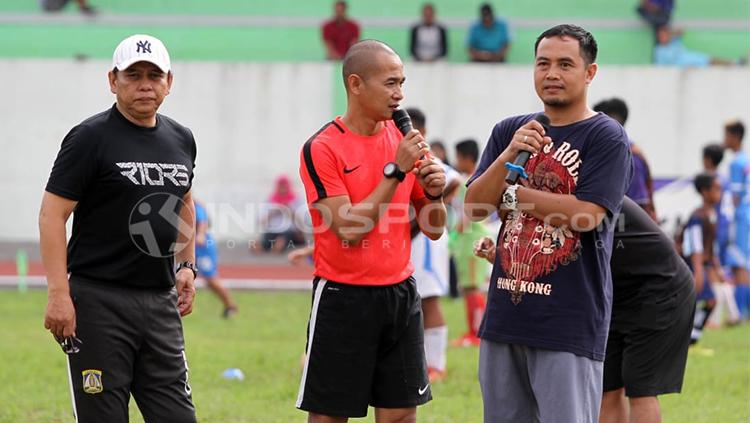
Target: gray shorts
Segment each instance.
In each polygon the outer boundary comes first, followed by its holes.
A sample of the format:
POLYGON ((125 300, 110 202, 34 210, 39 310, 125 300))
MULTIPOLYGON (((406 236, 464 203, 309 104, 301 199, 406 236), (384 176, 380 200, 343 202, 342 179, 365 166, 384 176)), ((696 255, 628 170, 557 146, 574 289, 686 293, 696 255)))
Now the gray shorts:
POLYGON ((598 423, 602 391, 603 363, 567 352, 554 351, 517 345, 482 340, 480 348, 479 369, 479 377, 484 407, 484 423, 525 422, 598 423))

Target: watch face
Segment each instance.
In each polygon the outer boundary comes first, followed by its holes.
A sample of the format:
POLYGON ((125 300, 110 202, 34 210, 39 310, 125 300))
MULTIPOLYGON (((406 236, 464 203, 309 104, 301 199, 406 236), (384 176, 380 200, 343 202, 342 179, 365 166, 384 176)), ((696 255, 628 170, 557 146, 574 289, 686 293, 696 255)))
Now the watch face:
POLYGON ((390 176, 395 174, 395 163, 387 163, 384 168, 384 173, 386 176, 390 176))

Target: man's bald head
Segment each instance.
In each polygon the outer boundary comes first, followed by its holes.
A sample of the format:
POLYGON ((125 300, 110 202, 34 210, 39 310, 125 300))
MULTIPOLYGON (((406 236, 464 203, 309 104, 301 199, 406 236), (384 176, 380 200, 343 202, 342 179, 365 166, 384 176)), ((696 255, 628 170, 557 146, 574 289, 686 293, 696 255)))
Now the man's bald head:
POLYGON ((385 43, 375 40, 368 39, 360 41, 351 46, 347 52, 343 60, 343 78, 346 90, 349 91, 348 81, 349 77, 354 74, 359 75, 362 79, 366 79, 372 72, 379 70, 379 57, 383 54, 392 55, 398 57, 395 51, 385 43))

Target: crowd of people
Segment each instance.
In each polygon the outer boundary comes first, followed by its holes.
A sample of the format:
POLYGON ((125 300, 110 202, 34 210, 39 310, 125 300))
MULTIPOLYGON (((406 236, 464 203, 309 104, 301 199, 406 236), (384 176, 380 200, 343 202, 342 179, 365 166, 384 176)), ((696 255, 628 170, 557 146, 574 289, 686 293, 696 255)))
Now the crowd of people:
MULTIPOLYGON (((598 45, 592 34, 577 25, 561 24, 540 33, 534 45, 533 86, 544 110, 506 118, 493 126, 483 152, 475 140, 463 140, 455 144, 455 167, 426 141, 427 119, 419 109, 410 109, 411 121, 393 120, 404 97, 405 70, 400 56, 384 42, 329 39, 328 57, 341 59, 347 105, 345 114, 323 124, 299 149, 299 174, 314 233, 314 242, 293 258, 311 254, 314 268, 304 364, 296 404, 312 422, 344 422, 350 417, 363 417, 373 405, 378 422, 416 421, 416 407, 432 400, 431 384, 446 378, 447 329, 439 298, 449 292, 452 266, 466 304, 467 331, 451 344, 479 348, 478 378, 486 422, 547 421, 596 422, 659 421, 658 395, 681 392, 689 344, 697 341, 706 322, 736 324, 750 316, 750 157, 741 150, 745 127, 740 121, 726 124, 724 146, 708 146, 703 154, 706 170, 693 181, 702 202, 673 241, 657 227, 651 173, 645 155, 623 129, 629 115, 625 102, 614 97, 589 108, 588 88, 597 75, 598 45), (718 171, 725 149, 733 152, 727 178, 718 171), (501 225, 496 234, 487 227, 489 221, 501 225)), ((116 104, 72 128, 63 141, 46 186, 39 218, 41 251, 49 286, 45 325, 69 357, 71 390, 77 420, 126 422, 131 393, 147 421, 196 421, 181 320, 192 311, 196 277, 201 275, 222 300, 226 318, 238 310, 216 275, 216 254, 205 207, 193 198, 192 187, 197 150, 192 131, 157 111, 171 89, 174 76, 167 48, 155 37, 134 34, 116 47, 108 79, 116 104), (71 242, 66 239, 65 223, 74 215, 71 242), (152 179, 148 169, 160 169, 161 179, 152 179)), ((260 250, 281 252, 305 243, 303 233, 280 224, 303 199, 296 196, 289 178, 279 177, 270 198, 260 250)), ((511 38, 488 4, 480 7, 481 20, 471 29, 475 61, 503 61, 511 38)), ((438 44, 414 50, 433 58, 440 53, 440 31, 415 31, 418 37, 438 44)), ((359 33, 347 22, 345 2, 337 2, 333 32, 359 33)), ((425 9, 426 22, 434 22, 434 10, 425 9)))
MULTIPOLYGON (((467 52, 471 61, 504 63, 512 41, 512 34, 508 23, 503 19, 496 16, 491 3, 483 3, 479 9, 479 18, 470 26, 467 41, 467 52)), ((421 10, 421 21, 410 28, 409 46, 411 55, 414 60, 424 62, 433 62, 445 58, 448 53, 448 39, 446 27, 436 20, 436 6, 431 3, 425 3, 421 10)), ((327 53, 326 57, 330 60, 341 60, 351 46, 360 39, 360 25, 346 14, 347 4, 344 0, 335 1, 333 17, 324 23, 321 29, 323 42, 327 53)))

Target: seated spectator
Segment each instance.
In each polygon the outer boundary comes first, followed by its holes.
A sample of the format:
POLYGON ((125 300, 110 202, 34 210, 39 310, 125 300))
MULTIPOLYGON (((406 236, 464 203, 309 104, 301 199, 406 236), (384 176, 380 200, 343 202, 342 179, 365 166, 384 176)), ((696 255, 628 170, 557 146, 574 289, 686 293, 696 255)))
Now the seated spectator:
POLYGON ((637 8, 638 14, 655 30, 662 26, 670 23, 672 13, 674 6, 674 0, 642 0, 637 8))
MULTIPOLYGON (((706 67, 710 65, 731 65, 736 63, 727 60, 714 58, 707 54, 689 49, 682 42, 682 30, 674 30, 667 25, 663 25, 656 29, 656 45, 654 49, 654 63, 658 65, 667 65, 683 67, 706 67)), ((738 61, 736 64, 744 64, 744 61, 738 61)))
POLYGON ((295 194, 291 186, 290 180, 286 175, 281 175, 276 179, 274 191, 268 200, 261 220, 262 232, 261 244, 251 243, 251 249, 255 252, 270 251, 276 253, 282 253, 288 249, 299 248, 305 244, 305 238, 303 232, 295 225, 294 216, 295 211, 302 203, 295 194))
POLYGON ((410 38, 410 50, 413 58, 418 61, 425 61, 430 62, 445 57, 447 53, 447 37, 445 27, 435 22, 435 13, 434 6, 430 3, 426 3, 422 8, 422 21, 418 24, 412 27, 410 38))
POLYGON ((335 1, 334 8, 334 15, 332 19, 324 23, 322 27, 322 36, 326 49, 327 59, 332 60, 341 60, 351 46, 359 40, 360 34, 360 28, 358 23, 349 19, 346 15, 347 4, 344 0, 335 1))
MULTIPOLYGON (((70 0, 40 0, 40 3, 43 10, 47 12, 56 12, 60 11, 68 4, 70 0)), ((96 10, 88 4, 87 0, 75 0, 78 4, 79 9, 81 13, 89 15, 95 14, 96 10)))
POLYGON ((468 44, 470 59, 475 62, 505 62, 507 52, 510 46, 511 36, 507 23, 503 20, 495 17, 491 5, 485 2, 480 8, 480 20, 472 25, 469 33, 468 44))

